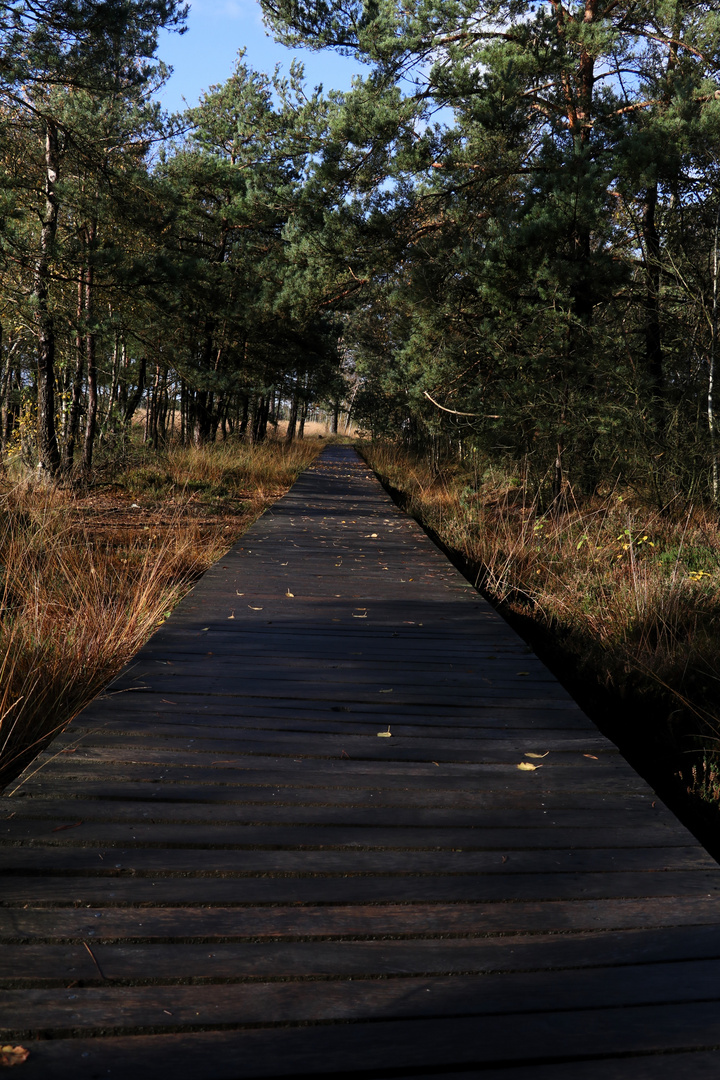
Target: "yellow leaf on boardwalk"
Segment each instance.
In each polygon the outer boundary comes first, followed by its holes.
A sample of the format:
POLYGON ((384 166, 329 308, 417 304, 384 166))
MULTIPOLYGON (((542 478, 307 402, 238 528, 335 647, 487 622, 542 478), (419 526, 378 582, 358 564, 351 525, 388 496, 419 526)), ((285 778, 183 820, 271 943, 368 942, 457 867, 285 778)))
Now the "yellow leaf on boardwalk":
POLYGON ((529 752, 524 755, 529 758, 537 759, 541 759, 548 756, 549 752, 545 752, 544 754, 529 752))
POLYGON ((29 1051, 21 1046, 4 1045, 0 1047, 0 1066, 8 1067, 24 1063, 29 1056, 29 1051))
POLYGON ((532 764, 528 762, 522 762, 517 765, 518 769, 522 771, 534 771, 542 767, 542 766, 532 764))

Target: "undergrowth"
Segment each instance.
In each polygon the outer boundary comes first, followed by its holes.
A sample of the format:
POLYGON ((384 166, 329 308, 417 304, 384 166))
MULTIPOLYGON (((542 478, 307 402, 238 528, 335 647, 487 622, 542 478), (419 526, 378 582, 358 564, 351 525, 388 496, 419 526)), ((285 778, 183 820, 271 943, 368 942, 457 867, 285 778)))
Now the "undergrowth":
POLYGON ((0 488, 0 787, 16 775, 123 667, 196 580, 224 552, 271 501, 281 495, 318 452, 322 444, 307 441, 287 448, 278 443, 252 448, 241 444, 171 449, 155 456, 139 448, 113 474, 106 465, 101 474, 104 482, 81 491, 38 485, 31 477, 7 479, 0 488))
POLYGON ((658 511, 635 494, 617 489, 591 498, 577 499, 568 487, 559 503, 546 508, 524 489, 520 476, 475 458, 470 465, 454 463, 435 468, 392 445, 376 443, 361 447, 368 463, 386 483, 401 492, 404 507, 477 570, 477 582, 504 610, 518 614, 549 630, 580 675, 591 679, 620 701, 636 726, 635 738, 656 737, 673 746, 676 770, 692 793, 707 801, 718 801, 716 750, 720 743, 720 542, 716 517, 699 505, 676 513, 658 511))

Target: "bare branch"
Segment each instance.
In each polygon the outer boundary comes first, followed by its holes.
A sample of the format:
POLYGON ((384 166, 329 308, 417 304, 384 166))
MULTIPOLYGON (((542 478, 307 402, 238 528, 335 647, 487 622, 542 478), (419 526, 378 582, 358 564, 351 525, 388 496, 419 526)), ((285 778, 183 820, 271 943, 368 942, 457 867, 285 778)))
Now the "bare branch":
POLYGON ((434 405, 441 410, 454 415, 467 417, 501 419, 500 415, 496 414, 479 414, 468 412, 463 412, 451 409, 444 406, 435 401, 427 391, 424 391, 424 395, 434 405))

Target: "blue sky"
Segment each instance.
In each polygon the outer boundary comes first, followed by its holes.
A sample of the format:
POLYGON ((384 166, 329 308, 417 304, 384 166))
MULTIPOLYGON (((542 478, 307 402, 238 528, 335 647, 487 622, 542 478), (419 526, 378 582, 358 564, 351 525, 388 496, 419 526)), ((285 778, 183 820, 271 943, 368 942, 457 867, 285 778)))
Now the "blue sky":
POLYGON ((307 82, 312 86, 322 83, 324 90, 349 88, 352 76, 363 69, 356 61, 326 51, 318 53, 308 50, 292 51, 274 42, 263 26, 260 6, 257 0, 192 0, 187 32, 183 35, 162 34, 159 47, 159 57, 174 68, 173 75, 160 94, 164 107, 170 111, 179 111, 185 107, 183 97, 191 107, 196 104, 201 93, 211 85, 223 82, 230 76, 239 48, 246 47, 246 63, 257 70, 270 72, 278 62, 287 70, 294 56, 305 64, 307 82))

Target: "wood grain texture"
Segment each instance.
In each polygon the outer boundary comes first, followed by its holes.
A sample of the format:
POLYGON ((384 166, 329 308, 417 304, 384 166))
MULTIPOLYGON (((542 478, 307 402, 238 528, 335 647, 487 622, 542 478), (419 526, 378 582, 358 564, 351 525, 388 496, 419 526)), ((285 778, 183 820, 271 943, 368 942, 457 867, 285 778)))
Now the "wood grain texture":
POLYGON ((8 790, 0 803, 0 1038, 31 1049, 22 1075, 34 1078, 221 1080, 258 1077, 488 1077, 509 1080, 636 1080, 716 1077, 720 1071, 720 873, 715 863, 596 729, 533 654, 386 495, 352 449, 331 447, 207 574, 122 674, 8 790))

